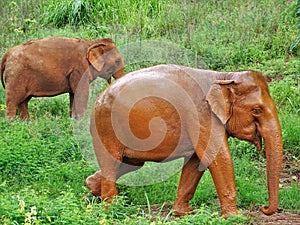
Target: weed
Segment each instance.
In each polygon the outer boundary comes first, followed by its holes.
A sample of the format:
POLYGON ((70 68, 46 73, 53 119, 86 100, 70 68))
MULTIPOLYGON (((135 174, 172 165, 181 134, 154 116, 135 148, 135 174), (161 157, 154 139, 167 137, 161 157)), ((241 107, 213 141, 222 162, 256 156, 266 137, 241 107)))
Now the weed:
MULTIPOLYGON (((296 52, 296 50, 300 42, 300 36, 295 40, 296 41, 292 43, 290 47, 290 51, 291 53, 296 52)), ((296 16, 299 17, 300 15, 300 1, 298 0, 297 3, 297 7, 296 16)), ((297 23, 297 28, 300 28, 300 22, 298 25, 297 23)))

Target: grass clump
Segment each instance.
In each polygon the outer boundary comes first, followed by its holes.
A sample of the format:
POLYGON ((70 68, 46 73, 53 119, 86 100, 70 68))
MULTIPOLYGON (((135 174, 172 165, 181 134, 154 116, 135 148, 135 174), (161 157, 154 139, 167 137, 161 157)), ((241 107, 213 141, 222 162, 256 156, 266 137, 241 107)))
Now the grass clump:
MULTIPOLYGON (((300 41, 300 36, 295 40, 296 41, 292 43, 290 47, 290 52, 293 54, 297 54, 300 52, 296 51, 300 48, 298 48, 300 41)), ((300 17, 300 1, 299 0, 297 1, 297 5, 296 16, 299 17, 300 17)), ((299 30, 300 27, 300 23, 299 23, 296 25, 299 30)))
POLYGON ((91 18, 93 11, 95 1, 87 0, 74 0, 76 1, 70 0, 63 0, 59 1, 51 1, 44 6, 44 13, 42 19, 42 23, 47 24, 45 25, 51 24, 56 27, 63 27, 67 25, 77 26, 82 25, 88 22, 91 18))

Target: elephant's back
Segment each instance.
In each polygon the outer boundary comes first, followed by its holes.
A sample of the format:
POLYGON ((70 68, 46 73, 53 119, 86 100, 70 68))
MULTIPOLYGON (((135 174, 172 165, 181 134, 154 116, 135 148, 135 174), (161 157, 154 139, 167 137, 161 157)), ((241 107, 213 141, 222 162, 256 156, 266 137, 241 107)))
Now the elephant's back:
MULTIPOLYGON (((155 150, 165 152, 169 154, 170 149, 174 150, 177 145, 181 135, 186 136, 186 124, 192 122, 194 126, 198 121, 194 122, 198 117, 198 112, 193 97, 183 82, 178 82, 181 78, 180 67, 169 65, 162 65, 133 72, 126 75, 116 81, 101 94, 96 102, 94 109, 94 117, 100 133, 106 130, 113 130, 117 137, 123 140, 122 143, 130 143, 128 145, 133 145, 135 149, 152 149, 148 145, 149 143, 157 147, 155 150), (157 146, 152 143, 159 143, 157 146), (138 141, 140 140, 148 140, 146 141, 138 141)), ((189 138, 183 138, 185 141, 189 138)))
MULTIPOLYGON (((122 77, 118 79, 105 89, 100 95, 97 100, 95 104, 95 108, 102 106, 108 107, 112 107, 113 104, 119 104, 126 105, 138 100, 139 99, 151 96, 161 96, 166 90, 167 83, 171 83, 165 81, 171 81, 169 72, 167 69, 168 65, 160 65, 158 66, 152 67, 139 70, 129 73, 122 77)), ((171 82, 174 86, 177 83, 171 82)))

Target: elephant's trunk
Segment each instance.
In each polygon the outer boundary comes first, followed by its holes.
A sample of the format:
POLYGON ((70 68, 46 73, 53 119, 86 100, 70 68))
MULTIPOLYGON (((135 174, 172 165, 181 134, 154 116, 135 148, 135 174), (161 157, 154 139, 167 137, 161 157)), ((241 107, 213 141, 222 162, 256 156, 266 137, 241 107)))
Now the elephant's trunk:
MULTIPOLYGON (((116 70, 112 76, 115 78, 113 79, 117 79, 121 77, 125 74, 124 69, 124 67, 121 68, 116 70)), ((110 76, 107 80, 108 84, 111 84, 111 78, 110 76)))
POLYGON ((118 69, 117 69, 113 75, 114 78, 117 79, 121 77, 125 74, 124 68, 124 64, 122 61, 122 66, 118 69))
POLYGON ((261 126, 264 128, 260 132, 264 139, 265 150, 266 154, 266 161, 267 181, 268 187, 269 203, 269 207, 263 206, 259 208, 265 215, 270 215, 276 212, 278 208, 279 194, 279 182, 282 165, 282 153, 283 149, 282 142, 282 135, 280 125, 278 118, 277 113, 274 114, 270 120, 265 123, 261 126))

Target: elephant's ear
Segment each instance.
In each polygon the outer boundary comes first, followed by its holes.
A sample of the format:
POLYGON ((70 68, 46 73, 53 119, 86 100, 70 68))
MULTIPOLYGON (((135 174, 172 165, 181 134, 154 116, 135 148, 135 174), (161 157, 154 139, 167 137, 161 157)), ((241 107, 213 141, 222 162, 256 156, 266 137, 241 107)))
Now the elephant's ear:
POLYGON ((89 47, 87 51, 87 58, 88 60, 99 73, 102 69, 104 65, 104 59, 103 55, 104 53, 104 49, 103 49, 106 45, 103 43, 98 43, 89 47))
POLYGON ((232 94, 233 94, 230 87, 230 84, 237 83, 233 80, 218 80, 213 83, 206 97, 206 99, 208 102, 213 112, 220 120, 223 124, 226 124, 232 113, 232 101, 233 103, 232 94))

